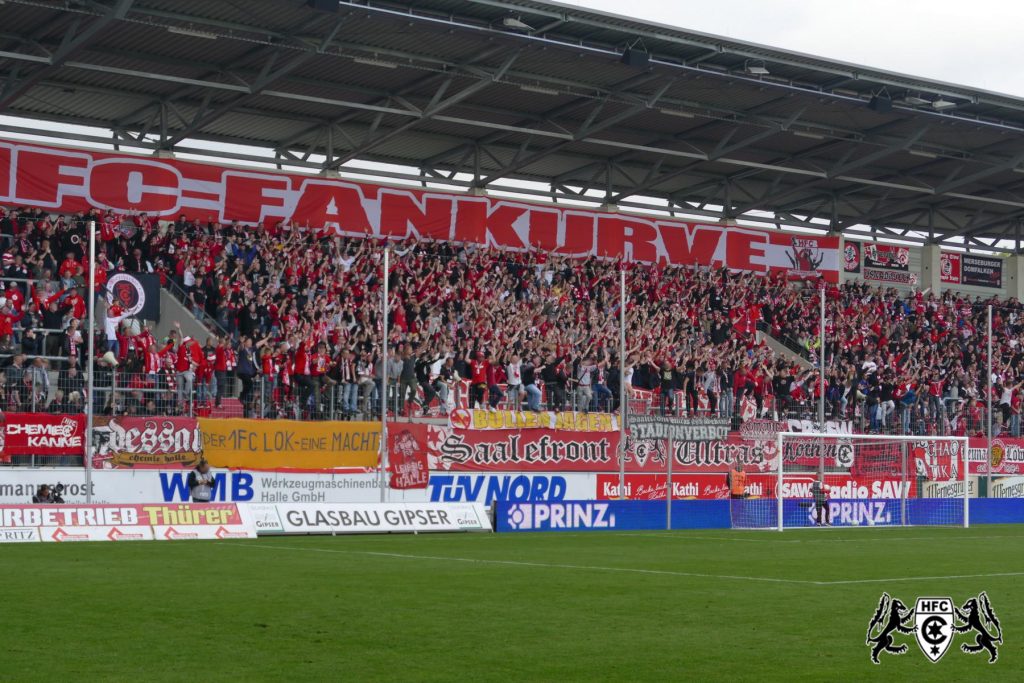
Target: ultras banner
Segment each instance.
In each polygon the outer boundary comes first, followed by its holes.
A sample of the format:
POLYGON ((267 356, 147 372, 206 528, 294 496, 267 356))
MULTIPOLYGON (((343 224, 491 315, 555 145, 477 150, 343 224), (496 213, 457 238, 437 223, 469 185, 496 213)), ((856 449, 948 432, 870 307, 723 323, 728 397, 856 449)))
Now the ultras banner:
POLYGON ((246 224, 270 224, 287 220, 294 224, 328 228, 342 234, 473 242, 513 250, 535 249, 576 256, 621 257, 644 263, 665 262, 678 265, 710 265, 760 273, 779 273, 795 278, 819 277, 838 282, 839 237, 795 235, 779 232, 597 212, 575 207, 534 204, 517 200, 373 185, 338 179, 230 168, 173 159, 160 159, 45 146, 20 142, 0 142, 0 202, 71 212, 95 207, 144 212, 167 219, 183 214, 196 220, 237 221, 246 224))
MULTIPOLYGON (((619 434, 615 432, 583 432, 547 429, 491 430, 455 429, 431 425, 402 423, 401 428, 406 438, 414 441, 419 449, 425 448, 430 471, 584 472, 615 472, 619 470, 619 434)), ((732 462, 741 461, 751 473, 775 471, 776 446, 774 441, 752 441, 741 438, 739 434, 730 434, 728 438, 706 442, 675 442, 673 468, 676 473, 726 472, 732 462)), ((637 440, 627 436, 625 469, 631 472, 665 472, 667 468, 666 442, 662 440, 637 440)), ((817 466, 820 461, 819 450, 801 444, 802 448, 790 448, 786 453, 787 463, 817 466)), ((836 461, 840 456, 839 449, 826 449, 825 457, 836 461)))

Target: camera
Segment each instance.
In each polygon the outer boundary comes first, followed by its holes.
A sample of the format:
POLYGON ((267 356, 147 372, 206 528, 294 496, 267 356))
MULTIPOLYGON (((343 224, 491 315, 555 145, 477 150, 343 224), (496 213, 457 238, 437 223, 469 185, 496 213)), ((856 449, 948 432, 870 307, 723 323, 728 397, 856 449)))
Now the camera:
POLYGON ((33 497, 32 502, 36 504, 64 504, 65 502, 62 496, 66 488, 62 483, 58 483, 53 486, 45 484, 40 485, 36 493, 33 497), (44 488, 49 490, 49 494, 44 496, 44 488))

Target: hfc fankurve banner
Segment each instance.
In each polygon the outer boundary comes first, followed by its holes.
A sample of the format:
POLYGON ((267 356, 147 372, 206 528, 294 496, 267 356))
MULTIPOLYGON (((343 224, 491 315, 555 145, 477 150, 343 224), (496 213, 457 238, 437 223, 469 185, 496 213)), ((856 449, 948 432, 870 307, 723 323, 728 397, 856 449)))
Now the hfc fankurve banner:
POLYGON ((738 270, 837 281, 840 264, 839 237, 807 235, 591 211, 584 208, 537 204, 511 199, 382 186, 345 180, 236 168, 172 159, 161 159, 12 142, 0 142, 0 202, 67 212, 83 211, 95 207, 123 212, 136 211, 167 219, 183 215, 199 221, 240 222, 247 225, 272 224, 282 221, 328 229, 341 234, 403 239, 407 237, 477 243, 513 250, 541 250, 576 256, 627 258, 637 262, 722 266, 738 270))

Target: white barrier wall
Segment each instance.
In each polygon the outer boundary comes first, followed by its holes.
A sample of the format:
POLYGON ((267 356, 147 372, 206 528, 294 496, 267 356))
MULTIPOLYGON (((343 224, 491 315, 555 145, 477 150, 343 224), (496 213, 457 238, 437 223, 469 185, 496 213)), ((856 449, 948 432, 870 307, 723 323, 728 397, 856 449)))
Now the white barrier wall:
MULTIPOLYGON (((388 501, 401 503, 454 502, 490 504, 495 500, 528 501, 582 500, 595 498, 597 474, 591 473, 512 473, 432 472, 426 489, 388 490, 388 501)), ((380 478, 376 472, 331 474, 248 471, 216 471, 215 502, 230 502, 291 504, 296 503, 374 503, 381 501, 380 478)), ((93 503, 183 502, 188 500, 187 470, 138 469, 134 470, 98 470, 93 472, 91 490, 93 503)), ((68 503, 85 503, 87 494, 84 469, 78 468, 47 468, 31 469, 9 468, 0 471, 0 504, 24 504, 29 502, 40 484, 64 484, 67 488, 63 496, 68 503)))

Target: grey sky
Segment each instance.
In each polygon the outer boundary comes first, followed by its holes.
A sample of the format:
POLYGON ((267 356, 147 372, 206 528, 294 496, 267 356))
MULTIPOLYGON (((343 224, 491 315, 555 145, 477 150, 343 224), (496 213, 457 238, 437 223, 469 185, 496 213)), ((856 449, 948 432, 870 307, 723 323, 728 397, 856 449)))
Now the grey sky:
POLYGON ((572 4, 671 25, 865 65, 1024 97, 1024 74, 1018 55, 1020 29, 1024 26, 1024 2, 1018 0, 714 0, 707 2, 675 0, 634 0, 627 4, 620 0, 564 0, 572 4))

